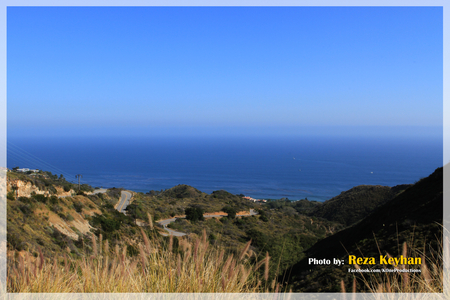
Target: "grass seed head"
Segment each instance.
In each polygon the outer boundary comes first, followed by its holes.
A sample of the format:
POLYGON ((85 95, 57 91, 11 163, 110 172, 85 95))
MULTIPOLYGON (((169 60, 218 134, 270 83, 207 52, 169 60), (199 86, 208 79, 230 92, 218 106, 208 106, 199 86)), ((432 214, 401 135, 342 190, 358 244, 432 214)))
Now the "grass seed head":
POLYGON ((269 261, 270 259, 269 254, 270 253, 266 252, 265 264, 265 268, 264 277, 267 282, 269 275, 269 261))
POLYGON ((150 229, 153 230, 153 223, 151 215, 148 213, 147 212, 148 221, 150 229))
POLYGON ((239 257, 239 260, 242 260, 246 254, 249 248, 252 241, 251 238, 246 244, 243 249, 239 257))

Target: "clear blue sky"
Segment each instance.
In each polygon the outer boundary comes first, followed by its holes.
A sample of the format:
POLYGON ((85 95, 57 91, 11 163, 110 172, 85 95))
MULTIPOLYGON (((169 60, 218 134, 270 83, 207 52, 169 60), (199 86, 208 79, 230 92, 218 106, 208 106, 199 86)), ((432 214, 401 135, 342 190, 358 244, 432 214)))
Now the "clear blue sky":
POLYGON ((403 134, 403 130, 428 134, 442 134, 443 92, 443 10, 439 7, 129 7, 7 7, 7 68, 8 134, 58 135, 170 134, 193 132, 200 134, 295 134, 305 132, 338 132, 344 130, 360 134, 374 132, 403 134))

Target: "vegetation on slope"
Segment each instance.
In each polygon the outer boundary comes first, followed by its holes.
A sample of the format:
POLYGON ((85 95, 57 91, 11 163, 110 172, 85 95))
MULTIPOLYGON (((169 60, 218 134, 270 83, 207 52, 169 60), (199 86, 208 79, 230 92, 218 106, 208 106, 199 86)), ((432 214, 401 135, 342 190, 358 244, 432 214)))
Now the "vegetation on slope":
MULTIPOLYGON (((62 174, 58 178, 58 175, 52 173, 47 171, 40 171, 36 173, 33 173, 29 171, 25 173, 19 172, 13 170, 7 173, 8 182, 9 181, 13 183, 19 180, 25 182, 29 182, 40 190, 43 191, 48 191, 51 195, 56 195, 57 191, 55 187, 59 187, 66 192, 73 191, 78 191, 78 185, 67 181, 62 174)), ((81 184, 79 190, 82 192, 90 192, 94 190, 90 185, 86 184, 81 184)), ((13 189, 9 191, 7 195, 8 199, 13 199, 15 195, 15 184, 13 184, 13 189)))
MULTIPOLYGON (((222 279, 213 274, 210 280, 215 283, 206 287, 204 279, 192 283, 192 290, 187 289, 189 277, 174 282, 174 273, 164 278, 166 286, 160 290, 182 292, 182 286, 190 291, 249 291, 286 290, 292 287, 294 291, 341 291, 343 286, 351 286, 354 278, 358 278, 357 290, 371 291, 363 279, 348 272, 348 254, 370 256, 388 253, 393 256, 401 254, 402 243, 406 242, 408 249, 422 249, 425 255, 436 256, 442 221, 442 167, 436 172, 412 186, 405 185, 392 188, 375 186, 360 186, 347 191, 323 204, 305 199, 293 202, 283 199, 262 204, 254 203, 222 190, 207 194, 187 185, 180 185, 164 191, 134 194, 125 216, 114 209, 123 189, 110 189, 105 194, 65 197, 34 195, 27 197, 8 197, 8 249, 11 266, 11 290, 34 291, 44 287, 41 276, 31 287, 19 288, 24 282, 15 275, 42 272, 42 276, 56 276, 54 282, 70 280, 74 285, 67 288, 73 291, 117 291, 158 290, 151 281, 141 276, 165 276, 161 273, 148 274, 152 271, 170 267, 172 271, 179 268, 177 261, 186 262, 183 268, 196 271, 190 275, 190 281, 198 271, 220 270, 228 275, 222 279), (181 239, 160 237, 153 221, 184 214, 191 208, 207 212, 227 211, 234 212, 255 209, 260 214, 249 217, 226 217, 192 221, 180 219, 170 225, 173 229, 188 233, 188 237, 181 239), (234 257, 219 261, 217 266, 199 266, 193 255, 195 247, 209 248, 211 257, 234 257), (342 267, 330 266, 312 266, 307 264, 308 257, 345 259, 346 265, 342 267), (130 290, 125 288, 117 275, 125 270, 125 266, 134 274, 131 278, 140 284, 130 290), (79 272, 66 274, 49 274, 56 271, 55 265, 79 272), (224 283, 235 275, 235 289, 224 288, 224 283), (237 259, 245 247, 246 251, 245 264, 237 259), (89 285, 81 277, 75 278, 81 274, 85 277, 92 276, 89 285), (247 274, 249 281, 236 279, 247 274), (110 261, 116 259, 117 264, 106 263, 105 257, 110 261), (244 264, 235 271, 229 271, 239 264, 244 264), (154 217, 145 225, 149 215, 154 217), (283 285, 289 278, 290 286, 283 285), (356 223, 352 227, 345 229, 349 224, 356 223), (65 256, 68 261, 61 266, 65 256), (50 259, 57 259, 51 266, 50 259), (149 251, 148 242, 153 245, 149 251), (100 244, 103 250, 97 251, 100 244)), ((26 174, 8 173, 8 179, 28 180, 26 174)))
POLYGON ((116 211, 113 205, 118 199, 111 197, 106 193, 86 196, 80 195, 60 198, 56 196, 33 195, 29 197, 23 197, 7 199, 7 247, 9 251, 26 251, 37 257, 39 247, 44 254, 51 257, 65 253, 75 258, 82 258, 85 252, 92 248, 90 235, 92 231, 97 235, 102 234, 112 245, 126 243, 131 251, 138 252, 134 241, 138 233, 138 226, 134 224, 133 219, 116 211))
MULTIPOLYGON (((307 251, 307 257, 292 267, 292 276, 291 280, 294 290, 305 291, 339 291, 341 279, 345 281, 348 286, 353 279, 353 274, 348 272, 349 264, 348 256, 353 254, 359 257, 378 257, 387 253, 393 257, 401 256, 403 243, 406 242, 411 249, 422 249, 422 254, 427 257, 433 257, 438 253, 442 239, 443 193, 443 168, 438 168, 434 173, 418 182, 390 201, 379 207, 371 214, 360 222, 349 228, 339 232, 318 242, 307 251), (341 267, 333 265, 326 266, 308 265, 308 258, 329 259, 337 258, 345 260, 345 265, 341 267)), ((358 284, 358 290, 365 289, 365 284, 358 284)), ((373 268, 380 268, 380 265, 374 265, 373 268)))
POLYGON ((204 229, 212 244, 217 245, 231 252, 236 251, 236 245, 242 246, 252 239, 251 249, 261 260, 267 251, 271 256, 272 261, 276 262, 270 270, 270 274, 285 274, 286 269, 291 265, 297 262, 304 257, 304 251, 314 244, 318 240, 330 235, 342 226, 336 223, 302 215, 295 212, 291 215, 286 215, 283 210, 285 208, 277 209, 271 209, 263 205, 259 210, 259 214, 254 216, 230 218, 231 217, 207 218, 203 221, 190 222, 189 220, 179 218, 168 226, 172 229, 190 234, 200 234, 204 229))
POLYGON ((392 199, 412 185, 399 185, 394 187, 361 185, 343 192, 339 195, 325 202, 321 205, 315 207, 315 209, 307 214, 311 215, 340 223, 346 226, 352 225, 353 224, 369 215, 374 209, 392 199))
POLYGON ((135 219, 147 220, 147 213, 151 214, 156 221, 162 219, 170 218, 177 216, 184 215, 187 208, 193 207, 197 207, 208 213, 221 211, 227 205, 232 207, 237 211, 247 211, 252 208, 257 208, 255 204, 239 196, 234 195, 225 191, 215 191, 210 194, 201 192, 194 188, 187 185, 180 185, 164 191, 150 191, 148 194, 138 193, 133 197, 133 201, 127 208, 135 219))

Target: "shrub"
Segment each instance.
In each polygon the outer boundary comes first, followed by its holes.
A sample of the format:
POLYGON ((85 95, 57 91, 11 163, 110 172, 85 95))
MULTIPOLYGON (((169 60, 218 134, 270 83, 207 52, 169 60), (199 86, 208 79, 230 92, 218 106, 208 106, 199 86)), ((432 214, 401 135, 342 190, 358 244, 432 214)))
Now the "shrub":
POLYGON ((120 221, 112 218, 108 218, 102 215, 98 215, 96 214, 92 219, 92 224, 93 226, 100 225, 103 231, 108 232, 112 232, 119 229, 120 227, 120 221))
POLYGON ((50 186, 46 189, 52 194, 57 194, 57 190, 56 189, 53 185, 48 185, 50 186))
POLYGON ((58 203, 59 201, 58 197, 54 195, 53 195, 49 198, 49 202, 54 205, 58 203))
POLYGON ((7 199, 10 200, 15 200, 14 191, 11 191, 7 193, 7 199))
POLYGON ((7 241, 12 248, 17 250, 20 251, 25 250, 27 249, 27 245, 22 239, 22 238, 14 233, 9 233, 8 231, 7 236, 7 241))
POLYGON ((67 221, 67 217, 64 213, 60 212, 59 214, 58 212, 58 216, 62 219, 66 221, 67 221))
POLYGON ((209 237, 209 241, 212 242, 216 241, 217 237, 214 233, 210 233, 209 237))
POLYGON ((236 209, 233 208, 229 206, 226 206, 221 210, 228 214, 228 218, 233 219, 236 217, 236 209))
POLYGON ((30 203, 32 202, 30 198, 26 197, 20 197, 16 200, 18 200, 24 203, 30 203))
POLYGON ((20 206, 20 210, 24 213, 23 214, 27 216, 32 214, 33 211, 30 205, 28 204, 20 206))
POLYGON ((268 218, 265 214, 260 216, 260 220, 264 222, 268 222, 270 220, 268 218))
POLYGON ((203 221, 204 219, 203 215, 204 213, 203 209, 202 209, 199 207, 188 207, 190 208, 186 208, 185 212, 186 216, 186 219, 191 221, 194 222, 195 222, 199 220, 203 221))
POLYGON ((86 184, 82 184, 80 187, 81 190, 84 191, 89 192, 94 190, 90 185, 86 184))
POLYGON ((76 212, 80 213, 82 212, 83 204, 80 202, 74 202, 73 205, 76 211, 76 212))
POLYGON ((53 205, 52 207, 51 205, 51 209, 50 207, 51 211, 52 211, 56 213, 58 213, 62 212, 63 209, 58 205, 53 205))
POLYGON ((47 203, 48 198, 44 195, 40 194, 36 194, 32 196, 36 201, 44 203, 47 203))

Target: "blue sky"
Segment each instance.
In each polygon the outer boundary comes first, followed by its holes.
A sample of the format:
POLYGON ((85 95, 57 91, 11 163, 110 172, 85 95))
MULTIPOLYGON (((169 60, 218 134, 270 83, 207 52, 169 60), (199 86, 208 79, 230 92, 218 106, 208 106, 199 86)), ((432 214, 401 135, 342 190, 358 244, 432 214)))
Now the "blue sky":
POLYGON ((8 136, 31 134, 35 135, 196 134, 286 134, 351 132, 357 134, 377 133, 382 134, 442 134, 443 94, 442 56, 443 50, 442 8, 434 7, 109 7, 7 7, 7 70, 8 136))

